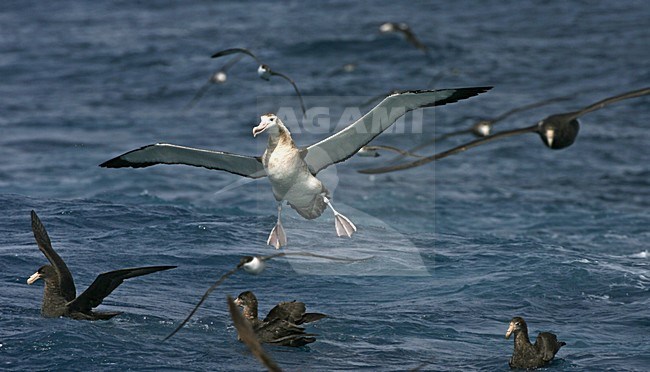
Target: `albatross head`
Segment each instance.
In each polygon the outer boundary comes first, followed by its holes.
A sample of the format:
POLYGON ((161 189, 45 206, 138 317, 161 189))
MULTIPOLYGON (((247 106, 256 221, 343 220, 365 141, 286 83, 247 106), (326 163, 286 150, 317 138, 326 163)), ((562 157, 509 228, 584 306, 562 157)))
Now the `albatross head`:
POLYGON ((268 130, 272 134, 277 134, 280 132, 280 128, 284 127, 283 123, 280 120, 275 114, 270 113, 263 115, 262 114, 260 123, 258 126, 254 127, 252 132, 254 137, 268 130))

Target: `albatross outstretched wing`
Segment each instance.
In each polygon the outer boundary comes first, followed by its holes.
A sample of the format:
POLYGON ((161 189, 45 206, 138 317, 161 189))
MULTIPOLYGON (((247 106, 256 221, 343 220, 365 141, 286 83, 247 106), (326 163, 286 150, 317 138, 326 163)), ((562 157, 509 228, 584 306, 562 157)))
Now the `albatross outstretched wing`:
POLYGON ((102 303, 103 299, 115 290, 124 280, 135 277, 150 274, 159 271, 175 268, 177 266, 151 266, 118 270, 100 274, 88 288, 68 305, 69 310, 87 313, 93 308, 98 306, 102 303))
POLYGON ((139 149, 133 150, 100 164, 101 167, 114 168, 130 167, 137 168, 146 167, 158 164, 181 164, 218 170, 223 170, 235 174, 251 178, 258 178, 265 177, 266 173, 263 166, 260 158, 215 151, 199 149, 163 143, 158 143, 145 146, 139 149))
POLYGON ((76 296, 76 290, 73 278, 67 266, 61 257, 56 253, 52 247, 50 239, 44 226, 37 215, 35 211, 31 211, 32 228, 35 239, 41 251, 50 262, 58 274, 59 278, 59 285, 61 294, 66 301, 72 301, 76 296))
POLYGON ((439 106, 451 103, 477 95, 491 89, 491 87, 475 87, 471 88, 411 91, 391 94, 361 118, 341 131, 307 148, 307 153, 304 160, 309 167, 312 174, 316 174, 321 170, 331 165, 345 160, 358 152, 363 147, 389 127, 400 117, 411 110, 428 107, 439 106))

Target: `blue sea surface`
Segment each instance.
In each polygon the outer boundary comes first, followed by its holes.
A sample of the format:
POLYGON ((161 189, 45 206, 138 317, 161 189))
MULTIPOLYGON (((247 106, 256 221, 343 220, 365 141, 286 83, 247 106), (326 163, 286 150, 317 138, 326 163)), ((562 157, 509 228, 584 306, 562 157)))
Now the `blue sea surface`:
MULTIPOLYGON (((196 92, 228 59, 210 60, 212 53, 230 47, 249 47, 265 62, 297 82, 308 108, 327 107, 332 119, 318 127, 288 122, 297 143, 303 147, 328 136, 350 112, 370 110, 364 101, 392 90, 494 86, 493 91, 457 103, 409 114, 402 130, 392 129, 372 142, 408 149, 437 135, 468 127, 476 117, 491 118, 520 105, 569 94, 572 98, 514 116, 494 127, 498 130, 529 126, 553 113, 571 111, 616 94, 650 85, 650 3, 646 1, 383 1, 371 2, 321 1, 60 1, 2 1, 0 14, 0 370, 262 370, 237 337, 224 299, 249 289, 257 293, 262 315, 279 301, 301 300, 309 310, 331 316, 306 326, 319 340, 303 348, 265 347, 283 369, 298 370, 507 370, 514 343, 503 338, 512 316, 525 317, 533 340, 538 331, 552 331, 566 344, 546 370, 595 371, 650 371, 650 101, 647 96, 620 102, 584 116, 575 145, 561 151, 548 150, 534 134, 505 139, 408 171, 369 176, 356 171, 387 164, 393 155, 370 158, 354 157, 320 174, 332 193, 334 205, 355 223, 359 231, 350 239, 336 237, 331 211, 309 222, 287 207, 282 216, 289 241, 286 251, 372 259, 348 264, 301 257, 275 259, 258 277, 239 271, 217 289, 189 323, 169 341, 161 342, 187 315, 207 288, 244 256, 276 253, 265 241, 276 219, 275 202, 266 179, 249 182, 233 174, 185 166, 157 166, 144 169, 104 169, 97 165, 127 151, 158 141, 249 155, 262 155, 267 136, 251 137, 262 113, 298 106, 292 87, 280 78, 258 79, 254 61, 244 58, 229 71, 226 84, 212 86, 193 109, 184 109, 196 92), (108 321, 89 322, 41 318, 42 282, 27 286, 26 279, 47 261, 34 242, 28 212, 37 210, 57 251, 71 268, 79 293, 100 273, 133 266, 178 265, 176 269, 127 280, 98 309, 124 313, 108 321), (429 48, 431 59, 396 34, 380 34, 377 27, 385 21, 405 21, 429 48), (350 73, 339 69, 350 62, 357 67, 350 73)), ((430 155, 472 139, 457 136, 420 150, 430 155)))

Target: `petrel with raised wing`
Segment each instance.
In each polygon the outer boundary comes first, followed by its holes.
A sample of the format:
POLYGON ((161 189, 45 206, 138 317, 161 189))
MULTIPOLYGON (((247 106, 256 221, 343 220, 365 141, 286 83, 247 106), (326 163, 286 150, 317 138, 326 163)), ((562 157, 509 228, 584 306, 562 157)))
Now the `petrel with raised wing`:
POLYGON ((39 248, 49 261, 51 265, 44 265, 35 273, 27 279, 27 284, 32 284, 39 279, 43 279, 45 283, 44 294, 41 313, 44 317, 57 317, 62 316, 80 320, 106 320, 120 314, 120 312, 97 312, 93 310, 126 279, 149 274, 159 271, 175 268, 177 266, 156 266, 132 268, 113 271, 100 274, 90 286, 81 294, 77 297, 74 281, 71 273, 63 260, 52 247, 51 242, 46 230, 36 213, 32 210, 31 215, 33 233, 39 248))

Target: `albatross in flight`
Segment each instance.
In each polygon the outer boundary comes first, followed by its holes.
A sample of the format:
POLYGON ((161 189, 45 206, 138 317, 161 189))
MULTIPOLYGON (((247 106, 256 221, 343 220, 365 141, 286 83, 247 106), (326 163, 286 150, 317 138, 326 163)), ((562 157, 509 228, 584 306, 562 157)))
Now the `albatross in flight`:
POLYGON ((337 235, 349 237, 356 231, 355 225, 346 217, 336 211, 329 200, 329 192, 316 176, 320 171, 329 166, 343 161, 354 155, 363 147, 388 128, 400 117, 409 111, 420 108, 445 105, 486 92, 492 87, 474 87, 468 88, 421 91, 408 91, 390 95, 362 117, 339 132, 304 149, 299 149, 295 144, 288 129, 275 114, 262 115, 260 124, 252 129, 253 137, 265 132, 269 133, 268 145, 262 157, 255 157, 186 147, 163 143, 152 144, 126 153, 105 162, 99 166, 111 168, 131 167, 135 168, 146 167, 158 164, 181 164, 225 171, 251 178, 259 178, 268 176, 277 203, 278 219, 267 240, 267 244, 273 246, 277 249, 287 244, 287 238, 281 223, 282 204, 284 200, 303 217, 307 219, 316 219, 329 206, 334 214, 337 235))
POLYGON ((578 110, 569 112, 556 114, 548 116, 532 126, 509 130, 489 135, 442 152, 410 162, 395 165, 376 168, 359 170, 360 173, 369 174, 374 174, 385 173, 413 168, 434 161, 465 151, 469 149, 497 139, 528 133, 537 133, 540 137, 545 146, 551 149, 562 149, 571 146, 574 142, 578 134, 580 126, 578 120, 579 117, 602 108, 608 105, 624 100, 638 97, 650 94, 650 87, 644 88, 624 93, 604 99, 578 110))
POLYGON ((263 63, 258 57, 249 50, 244 48, 231 48, 217 52, 212 55, 212 58, 217 58, 233 54, 241 53, 241 55, 247 55, 251 57, 259 64, 257 72, 259 77, 265 80, 269 81, 271 76, 278 76, 288 81, 293 87, 299 99, 303 115, 306 115, 306 111, 302 97, 302 96, 297 86, 293 80, 285 74, 272 70, 268 65, 263 63))

